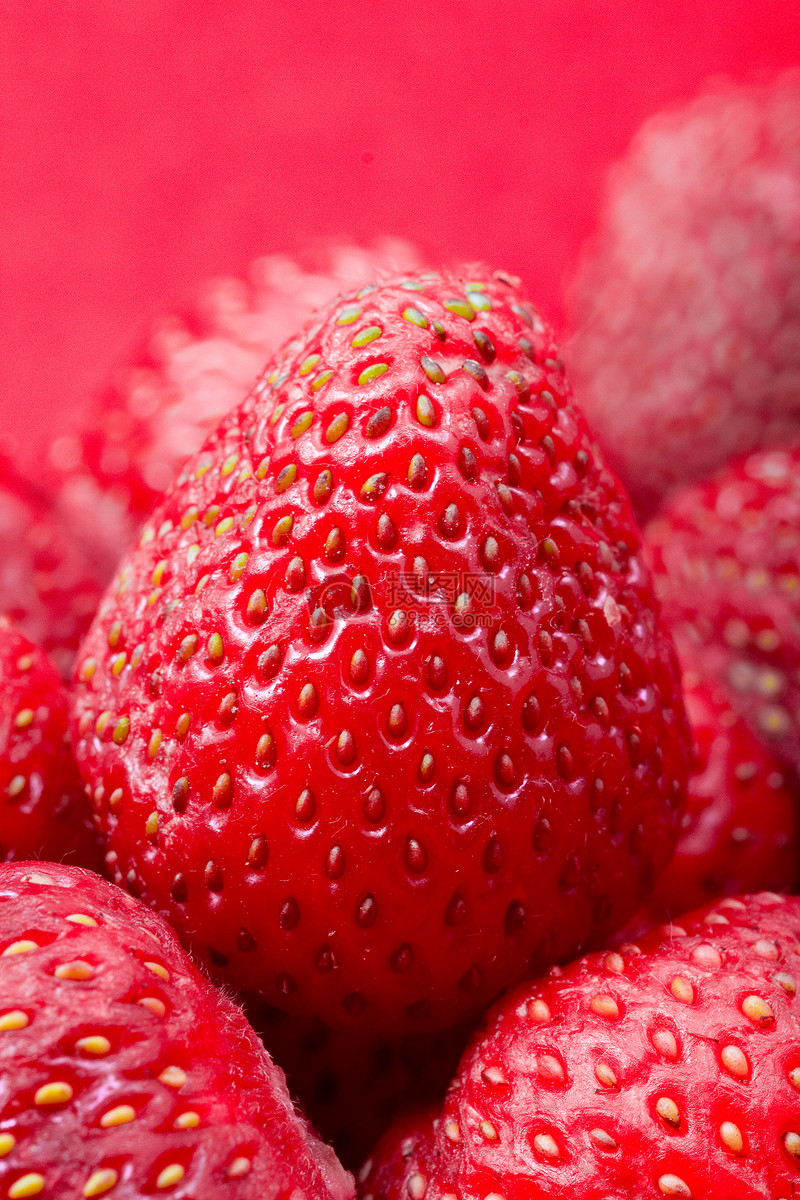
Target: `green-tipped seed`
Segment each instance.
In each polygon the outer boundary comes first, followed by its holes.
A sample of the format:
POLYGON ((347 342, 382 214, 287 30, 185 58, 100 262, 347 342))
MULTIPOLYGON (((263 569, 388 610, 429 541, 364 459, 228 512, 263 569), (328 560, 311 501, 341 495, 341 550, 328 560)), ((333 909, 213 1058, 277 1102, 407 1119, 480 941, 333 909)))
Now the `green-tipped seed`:
POLYGON ((429 356, 422 356, 420 360, 420 364, 423 370, 430 381, 437 384, 443 384, 446 380, 446 375, 441 365, 429 356))
POLYGON ((416 308, 412 307, 407 307, 402 314, 405 320, 421 328, 428 328, 428 320, 425 315, 416 308))
POLYGON ((328 369, 321 372, 311 381, 311 388, 313 392, 319 392, 325 385, 333 376, 334 373, 332 369, 328 369))
POLYGON ((363 370, 359 376, 357 381, 359 385, 365 385, 380 377, 389 370, 389 364, 385 363, 375 363, 363 370))
POLYGON ((470 289, 466 293, 467 300, 476 311, 486 311, 491 310, 492 306, 491 300, 480 291, 470 289))
POLYGON ((374 325, 365 328, 357 333, 352 340, 351 345, 355 348, 361 348, 380 338, 383 332, 381 327, 374 325))
POLYGON ((311 373, 321 359, 321 354, 312 354, 305 359, 298 369, 301 376, 305 376, 311 373))
POLYGON ((470 302, 466 299, 455 298, 444 301, 444 307, 449 311, 471 322, 475 319, 475 310, 470 302))
POLYGON ((433 427, 437 424, 435 407, 429 397, 423 393, 418 396, 416 406, 416 416, 418 421, 423 425, 427 427, 433 427))
POLYGON ((355 322, 362 315, 362 309, 357 307, 352 307, 344 310, 336 320, 336 325, 349 325, 355 322))

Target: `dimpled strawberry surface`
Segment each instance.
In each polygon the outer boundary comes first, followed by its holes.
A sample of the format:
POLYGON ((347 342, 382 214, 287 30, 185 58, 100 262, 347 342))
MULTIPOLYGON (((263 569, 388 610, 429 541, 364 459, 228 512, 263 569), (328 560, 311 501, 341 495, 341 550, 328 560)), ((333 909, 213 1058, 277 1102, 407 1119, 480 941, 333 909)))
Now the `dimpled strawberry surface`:
POLYGON ((268 371, 246 402, 223 422, 164 498, 112 584, 80 655, 74 702, 75 753, 95 801, 115 879, 162 911, 220 977, 276 1006, 332 1024, 394 1031, 454 1026, 539 964, 570 956, 594 929, 614 928, 633 910, 672 850, 683 800, 689 741, 672 648, 661 628, 629 501, 596 452, 572 399, 550 332, 505 275, 406 277, 337 301, 268 371))
POLYGON ((293 1107, 282 1072, 274 1066, 239 1010, 200 975, 165 924, 131 897, 89 872, 50 864, 0 865, 0 1178, 7 1198, 112 1196, 117 1200, 164 1194, 185 1198, 251 1200, 292 1196, 345 1200, 352 1194, 352 1180, 293 1107))
POLYGON ((524 1200, 660 1200, 670 1196, 686 1200, 789 1200, 796 1192, 800 1163, 800 1018, 797 982, 800 971, 800 900, 764 893, 751 897, 725 899, 680 919, 679 924, 615 951, 597 953, 515 990, 498 1004, 464 1056, 440 1114, 402 1120, 383 1140, 360 1174, 362 1200, 440 1200, 454 1196, 524 1200))

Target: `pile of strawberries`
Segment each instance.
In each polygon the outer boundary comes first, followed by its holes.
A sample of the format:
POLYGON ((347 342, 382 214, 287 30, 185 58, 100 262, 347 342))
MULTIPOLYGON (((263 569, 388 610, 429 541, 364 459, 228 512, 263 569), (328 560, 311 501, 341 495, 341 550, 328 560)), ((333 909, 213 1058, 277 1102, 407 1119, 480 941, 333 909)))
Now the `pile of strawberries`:
POLYGON ((482 267, 428 271, 410 246, 387 240, 369 252, 339 246, 310 268, 275 258, 256 263, 250 283, 215 281, 186 320, 165 319, 72 436, 57 440, 36 483, 0 462, 0 679, 0 1200, 82 1197, 260 1200, 659 1200, 791 1200, 800 1181, 800 861, 800 80, 792 75, 763 90, 723 89, 647 124, 613 177, 600 227, 572 289, 575 332, 562 352, 514 277, 482 267))

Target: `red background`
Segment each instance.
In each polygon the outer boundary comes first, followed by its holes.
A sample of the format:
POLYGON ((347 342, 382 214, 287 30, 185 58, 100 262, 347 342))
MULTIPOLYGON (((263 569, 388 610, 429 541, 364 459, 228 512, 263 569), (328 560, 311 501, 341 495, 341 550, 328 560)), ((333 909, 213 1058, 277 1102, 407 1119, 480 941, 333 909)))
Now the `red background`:
POLYGON ((796 0, 500 0, 296 0, 291 4, 270 0, 62 0, 6 0, 0 7, 3 82, 0 88, 0 422, 36 454, 163 303, 180 301, 207 274, 243 272, 249 259, 264 252, 296 249, 320 234, 367 241, 378 231, 392 232, 418 242, 432 260, 483 259, 521 275, 545 313, 560 322, 563 287, 594 218, 607 165, 620 154, 642 119, 666 104, 688 98, 713 73, 758 80, 800 60, 800 24, 796 0))

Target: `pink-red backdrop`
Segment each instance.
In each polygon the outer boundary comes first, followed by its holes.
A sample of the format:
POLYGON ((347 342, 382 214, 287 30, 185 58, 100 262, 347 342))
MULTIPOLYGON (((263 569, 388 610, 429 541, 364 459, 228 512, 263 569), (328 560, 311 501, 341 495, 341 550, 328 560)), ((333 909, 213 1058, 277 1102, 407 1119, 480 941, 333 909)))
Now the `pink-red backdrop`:
POLYGON ((367 241, 380 230, 418 241, 431 259, 484 259, 521 275, 546 315, 561 321, 563 288, 596 211, 605 171, 647 114, 692 95, 708 76, 721 73, 752 81, 800 61, 798 0, 404 0, 63 0, 3 0, 0 9, 0 434, 17 434, 26 455, 36 455, 162 304, 179 301, 208 274, 241 272, 252 257, 328 235, 367 241))

